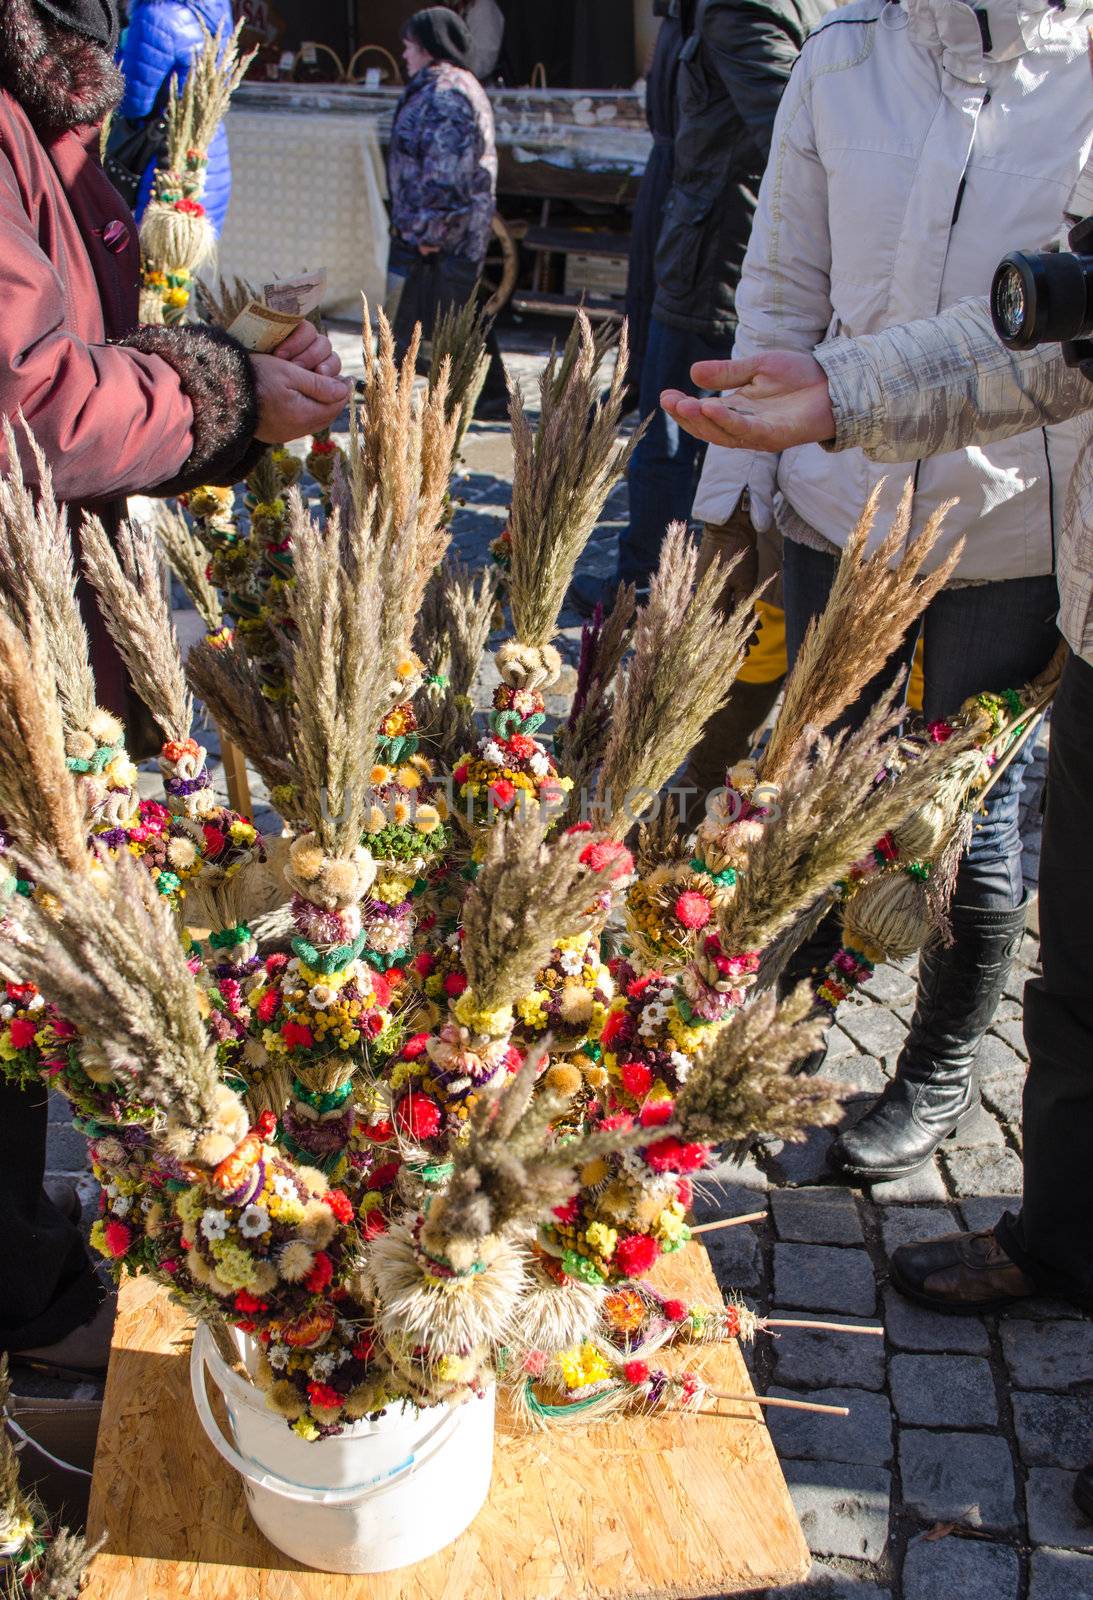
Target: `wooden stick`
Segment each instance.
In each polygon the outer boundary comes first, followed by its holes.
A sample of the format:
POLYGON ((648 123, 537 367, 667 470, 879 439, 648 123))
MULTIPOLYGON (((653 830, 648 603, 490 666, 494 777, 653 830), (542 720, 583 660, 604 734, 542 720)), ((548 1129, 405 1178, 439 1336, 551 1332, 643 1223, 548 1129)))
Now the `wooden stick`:
POLYGON ((792 1400, 776 1397, 754 1395, 750 1396, 736 1395, 709 1389, 705 1392, 715 1399, 736 1403, 785 1408, 845 1417, 849 1415, 849 1408, 810 1402, 792 1400))
POLYGON ((720 1230, 758 1221, 765 1221, 768 1215, 767 1210, 716 1220, 690 1227, 690 1233, 692 1237, 705 1233, 720 1230))
POLYGON ((881 1326, 863 1326, 849 1325, 826 1321, 803 1319, 770 1319, 764 1318, 759 1320, 763 1328, 776 1328, 781 1327, 843 1332, 858 1335, 883 1336, 885 1329, 881 1326))
POLYGON ((252 813, 252 808, 246 762, 241 750, 220 732, 221 758, 224 769, 230 807, 241 815, 249 818, 252 813))

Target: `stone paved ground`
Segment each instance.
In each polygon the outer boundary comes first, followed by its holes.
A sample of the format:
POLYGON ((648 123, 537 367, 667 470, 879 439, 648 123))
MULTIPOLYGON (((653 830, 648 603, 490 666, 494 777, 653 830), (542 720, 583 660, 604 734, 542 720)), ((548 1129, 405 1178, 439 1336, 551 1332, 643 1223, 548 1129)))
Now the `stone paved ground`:
MULTIPOLYGON (((815 1560, 808 1583, 776 1592, 782 1600, 1093 1600, 1093 1526, 1074 1509, 1069 1493, 1075 1470, 1093 1457, 1093 1325, 1066 1306, 1040 1301, 988 1318, 944 1317, 913 1307, 887 1285, 886 1252, 904 1240, 991 1223, 1021 1192, 1020 1098, 1026 1059, 1021 1034, 1021 990, 1038 957, 1031 932, 982 1055, 983 1110, 964 1134, 914 1177, 860 1194, 836 1185, 824 1168, 834 1131, 816 1131, 803 1145, 768 1145, 742 1166, 715 1172, 701 1207, 708 1217, 764 1210, 763 1223, 709 1235, 710 1253, 723 1288, 737 1290, 761 1313, 811 1314, 851 1322, 883 1321, 884 1339, 787 1332, 776 1341, 763 1335, 749 1357, 759 1390, 787 1396, 799 1394, 851 1407, 847 1420, 771 1411, 769 1422, 815 1560)), ((846 1089, 845 1123, 861 1115, 893 1070, 914 993, 910 968, 879 970, 861 1002, 840 1014, 828 1070, 846 1089)), ((480 566, 505 513, 510 465, 505 429, 477 426, 469 437, 453 537, 465 561, 480 566)), ((584 570, 606 573, 613 568, 615 539, 625 513, 625 491, 617 491, 609 505, 602 535, 582 561, 584 570)), ((84 1147, 58 1107, 49 1145, 56 1171, 83 1173, 84 1147)), ((1034 885, 1038 851, 1042 751, 1026 805, 1026 872, 1034 885)), ((508 356, 527 387, 539 366, 535 337, 515 337, 508 356)), ((570 613, 564 614, 566 655, 572 663, 580 627, 570 613)), ((356 342, 348 333, 340 343, 352 361, 356 342)))

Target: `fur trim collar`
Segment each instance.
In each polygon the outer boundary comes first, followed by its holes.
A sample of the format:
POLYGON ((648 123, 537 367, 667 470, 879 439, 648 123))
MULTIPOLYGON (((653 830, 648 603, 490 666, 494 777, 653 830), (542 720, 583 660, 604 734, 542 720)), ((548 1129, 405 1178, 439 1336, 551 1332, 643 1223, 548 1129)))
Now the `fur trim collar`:
POLYGON ((50 136, 80 125, 97 125, 118 102, 124 89, 123 79, 108 51, 44 15, 28 0, 6 0, 0 11, 0 88, 6 89, 21 106, 39 133, 50 136))

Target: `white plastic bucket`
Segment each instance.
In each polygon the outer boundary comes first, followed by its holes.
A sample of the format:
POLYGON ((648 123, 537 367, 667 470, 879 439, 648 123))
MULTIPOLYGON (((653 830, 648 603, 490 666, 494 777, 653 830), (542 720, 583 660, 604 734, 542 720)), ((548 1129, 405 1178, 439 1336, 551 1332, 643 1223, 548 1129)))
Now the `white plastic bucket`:
POLYGON ((495 1394, 417 1412, 402 1404, 387 1408, 377 1419, 355 1422, 339 1436, 310 1443, 293 1434, 284 1419, 266 1407, 263 1393, 224 1363, 206 1326, 197 1326, 191 1354, 191 1383, 198 1416, 215 1449, 242 1477, 252 1517, 265 1536, 289 1557, 318 1570, 348 1573, 382 1573, 425 1559, 455 1539, 471 1523, 487 1496, 492 1472, 495 1394), (206 1369, 225 1398, 232 1440, 226 1438, 211 1408, 206 1387, 206 1369))

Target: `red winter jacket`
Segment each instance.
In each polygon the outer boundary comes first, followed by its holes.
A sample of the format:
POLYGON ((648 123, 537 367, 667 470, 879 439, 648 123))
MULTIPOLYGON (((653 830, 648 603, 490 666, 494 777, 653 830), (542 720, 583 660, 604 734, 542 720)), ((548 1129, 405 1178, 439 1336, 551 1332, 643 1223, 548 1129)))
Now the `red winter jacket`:
MULTIPOLYGON (((121 81, 108 53, 46 19, 26 0, 5 0, 0 18, 0 415, 15 422, 20 412, 46 454, 58 498, 67 504, 74 534, 86 509, 94 510, 110 528, 123 516, 128 493, 174 494, 203 482, 235 482, 256 426, 256 402, 250 363, 240 345, 215 329, 138 327, 139 244, 133 219, 98 163, 98 124, 120 93, 121 81)), ((128 681, 89 596, 83 594, 101 703, 129 717, 128 681)), ((28 479, 35 477, 31 452, 19 445, 28 479)), ((8 465, 0 438, 0 471, 8 465)))

